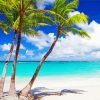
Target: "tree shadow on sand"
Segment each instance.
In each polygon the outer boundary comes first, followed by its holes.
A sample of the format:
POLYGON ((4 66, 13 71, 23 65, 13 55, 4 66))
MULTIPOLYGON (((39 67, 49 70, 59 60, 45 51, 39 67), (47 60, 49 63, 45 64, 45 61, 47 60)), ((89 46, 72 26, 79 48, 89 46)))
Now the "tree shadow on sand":
POLYGON ((32 89, 29 94, 33 97, 34 97, 34 100, 39 100, 43 97, 48 96, 55 95, 59 96, 64 95, 69 93, 78 94, 82 94, 87 91, 75 89, 63 89, 58 91, 51 89, 49 89, 45 87, 38 87, 33 89, 32 89))

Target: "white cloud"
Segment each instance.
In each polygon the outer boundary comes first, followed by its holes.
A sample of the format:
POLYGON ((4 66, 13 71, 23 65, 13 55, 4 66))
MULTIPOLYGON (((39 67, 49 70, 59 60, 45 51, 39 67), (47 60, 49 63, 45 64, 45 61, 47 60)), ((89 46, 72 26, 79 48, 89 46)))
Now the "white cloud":
POLYGON ((31 56, 35 55, 34 54, 32 50, 26 50, 26 55, 31 56))
POLYGON ((6 44, 0 45, 0 47, 2 50, 3 51, 9 51, 11 46, 11 44, 10 43, 6 44))
MULTIPOLYGON (((93 60, 100 59, 100 24, 94 21, 93 20, 90 24, 86 23, 87 24, 78 24, 77 26, 85 31, 89 34, 91 38, 90 39, 86 39, 81 37, 77 35, 73 35, 70 31, 68 34, 69 34, 69 38, 67 35, 64 39, 64 37, 60 37, 55 47, 54 48, 54 49, 48 58, 48 60, 93 60)), ((42 35, 39 37, 27 37, 25 36, 28 42, 30 42, 34 45, 38 47, 40 49, 42 49, 46 47, 50 47, 51 43, 53 42, 55 37, 53 33, 46 34, 41 31, 38 32, 42 35)), ((72 13, 69 13, 69 16, 72 16, 76 14, 77 14, 81 13, 77 11, 72 13)), ((45 54, 43 53, 39 53, 39 54, 37 58, 41 57, 45 54)))
POLYGON ((68 15, 69 17, 73 16, 77 14, 85 14, 83 12, 75 11, 74 12, 70 12, 68 15))
POLYGON ((37 32, 41 35, 39 36, 33 36, 35 37, 27 36, 23 36, 26 38, 27 42, 29 42, 36 46, 36 48, 37 46, 39 50, 40 48, 40 50, 46 47, 49 47, 52 42, 53 42, 54 38, 54 33, 49 33, 47 36, 43 31, 39 31, 37 32))
MULTIPOLYGON (((25 53, 21 53, 21 51, 18 56, 18 60, 23 60, 21 61, 25 60, 30 61, 32 60, 33 62, 34 56, 34 52, 32 50, 28 50, 28 48, 25 53)), ((14 56, 14 55, 13 54, 13 56, 14 56)), ((12 58, 13 58, 13 57, 12 56, 12 58)))
POLYGON ((46 6, 52 4, 54 4, 52 3, 56 0, 41 0, 37 2, 37 8, 40 9, 45 9, 46 6))
MULTIPOLYGON (((70 35, 65 37, 60 37, 57 43, 52 52, 48 58, 48 60, 97 60, 99 59, 100 61, 100 24, 94 21, 93 20, 90 24, 86 23, 87 24, 78 24, 77 26, 86 31, 91 37, 90 39, 86 39, 81 37, 77 35, 73 35, 70 31, 68 34, 70 35)), ((34 59, 37 60, 41 58, 46 52, 46 51, 41 53, 41 49, 43 49, 47 47, 49 48, 54 40, 55 36, 54 33, 45 34, 43 31, 38 31, 40 34, 40 36, 33 36, 35 37, 28 36, 24 36, 27 42, 30 42, 31 44, 36 46, 40 51, 37 52, 39 52, 35 58, 34 59)), ((34 55, 35 56, 34 52, 30 50, 26 50, 26 55, 22 55, 22 53, 19 58, 22 59, 26 59, 27 55, 28 56, 34 55)), ((4 50, 8 48, 9 48, 10 43, 8 46, 8 44, 4 46, 2 50, 4 50)), ((74 15, 78 13, 81 13, 77 11, 78 12, 71 13, 70 16, 74 15)), ((33 58, 29 58, 31 59, 33 60, 33 58)), ((1 45, 0 47, 1 49, 1 45)))
POLYGON ((100 58, 100 51, 95 51, 91 53, 91 57, 96 58, 100 58))
POLYGON ((93 50, 93 48, 96 49, 100 49, 100 32, 99 34, 100 30, 100 24, 99 24, 94 21, 92 21, 89 25, 85 24, 86 25, 81 25, 83 24, 79 25, 79 26, 88 33, 89 33, 89 34, 91 37, 90 41, 85 41, 87 46, 88 46, 91 50, 92 47, 93 50), (87 42, 88 42, 88 43, 87 44, 87 42), (91 47, 91 48, 90 48, 90 47, 91 47))
POLYGON ((22 54, 19 54, 18 56, 18 60, 25 60, 26 58, 26 56, 22 54))
POLYGON ((20 49, 25 50, 26 50, 25 46, 22 44, 20 44, 20 49))
POLYGON ((68 16, 70 17, 77 14, 81 14, 80 13, 79 11, 73 11, 75 12, 70 12, 68 16))
MULTIPOLYGON (((9 51, 11 47, 11 43, 6 44, 0 45, 0 49, 3 51, 9 51)), ((23 45, 22 43, 20 46, 20 49, 25 50, 26 49, 23 45)), ((15 50, 16 50, 15 46, 14 49, 15 50)))
POLYGON ((92 21, 89 25, 87 24, 83 24, 79 25, 79 27, 86 31, 91 37, 90 39, 86 39, 79 37, 81 36, 71 34, 69 33, 70 34, 69 37, 64 38, 62 37, 60 38, 55 47, 49 58, 50 60, 53 59, 58 60, 56 59, 60 60, 58 59, 67 60, 65 59, 70 60, 74 59, 83 60, 91 60, 95 59, 95 60, 100 58, 100 24, 99 24, 94 21, 92 21))
MULTIPOLYGON (((73 35, 70 31, 68 34, 69 34, 69 38, 67 35, 64 39, 64 37, 60 37, 55 47, 54 48, 54 49, 48 58, 48 60, 95 60, 100 59, 100 24, 96 23, 98 22, 93 21, 89 24, 81 24, 77 26, 79 27, 86 31, 91 37, 90 39, 83 38, 77 35, 73 35)), ((50 34, 48 35, 44 35, 48 38, 45 39, 44 37, 44 42, 46 42, 46 39, 47 41, 48 39, 50 44, 47 46, 51 47, 50 46, 53 41, 55 37, 54 34, 50 34), (52 41, 50 42, 50 37, 52 41), (49 39, 48 37, 49 35, 49 39)), ((38 57, 42 57, 44 54, 44 53, 43 54, 39 54, 40 56, 38 57)), ((46 46, 45 44, 44 49, 46 46)), ((40 41, 39 39, 38 43, 40 41)), ((36 45, 38 44, 33 44, 36 45)))

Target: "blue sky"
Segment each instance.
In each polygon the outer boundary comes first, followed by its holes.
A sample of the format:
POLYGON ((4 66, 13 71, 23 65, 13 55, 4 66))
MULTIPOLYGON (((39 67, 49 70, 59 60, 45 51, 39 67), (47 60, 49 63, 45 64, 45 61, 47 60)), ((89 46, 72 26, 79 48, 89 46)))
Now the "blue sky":
MULTIPOLYGON (((89 23, 85 24, 81 24, 77 26, 79 27, 86 31, 91 37, 91 39, 84 39, 80 37, 75 35, 75 37, 70 31, 69 35, 70 33, 69 37, 60 37, 58 42, 53 51, 50 55, 47 60, 51 60, 53 61, 58 60, 58 61, 62 60, 67 61, 79 61, 96 60, 96 61, 100 60, 100 22, 100 4, 100 0, 80 0, 78 9, 76 9, 76 12, 68 14, 71 16, 78 13, 83 13, 89 16, 89 23)), ((56 31, 55 26, 51 26, 47 27, 42 27, 37 29, 37 30, 41 35, 41 37, 28 37, 23 35, 22 37, 20 51, 19 55, 18 60, 25 61, 33 61, 40 60, 42 57, 46 52, 50 46, 53 41, 55 37, 56 31)), ((9 33, 9 35, 5 35, 0 29, 0 61, 5 60, 9 51, 10 47, 13 37, 13 32, 9 33)), ((37 5, 38 8, 41 9, 48 8, 53 4, 54 0, 43 0, 40 4, 40 1, 37 5)), ((15 51, 14 49, 13 55, 11 59, 12 61, 14 56, 15 51)), ((2 18, 1 14, 0 16, 0 20, 2 18)))

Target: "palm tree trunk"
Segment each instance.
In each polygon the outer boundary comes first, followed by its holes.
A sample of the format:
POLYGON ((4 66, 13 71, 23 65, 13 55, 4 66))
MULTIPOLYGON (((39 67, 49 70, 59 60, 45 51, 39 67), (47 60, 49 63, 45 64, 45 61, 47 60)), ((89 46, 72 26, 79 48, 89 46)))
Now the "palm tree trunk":
POLYGON ((21 96, 27 96, 30 90, 31 89, 34 82, 41 68, 43 63, 52 51, 59 37, 60 32, 61 28, 59 26, 58 29, 58 33, 55 40, 52 44, 49 50, 48 51, 43 57, 38 66, 32 78, 28 84, 29 85, 25 85, 27 86, 21 90, 19 94, 21 96))
POLYGON ((16 68, 16 64, 18 56, 20 46, 21 38, 22 22, 22 20, 24 13, 24 9, 23 11, 24 5, 23 6, 24 0, 21 1, 22 5, 21 3, 19 14, 20 14, 20 20, 18 30, 19 30, 18 39, 16 50, 15 57, 14 58, 14 62, 12 70, 11 80, 9 92, 9 94, 8 92, 9 96, 16 96, 17 94, 16 93, 15 84, 15 80, 16 68), (21 8, 21 6, 22 6, 22 7, 21 8))
POLYGON ((16 96, 15 82, 15 78, 16 68, 16 64, 18 56, 20 45, 21 37, 21 33, 19 33, 18 36, 18 40, 17 44, 16 51, 14 59, 14 65, 13 63, 12 73, 10 87, 9 92, 9 96, 16 96))
POLYGON ((0 97, 4 96, 3 95, 3 92, 4 84, 6 76, 6 72, 7 70, 8 64, 12 55, 13 49, 14 49, 14 45, 16 41, 16 35, 17 31, 15 29, 14 36, 10 50, 8 54, 8 56, 4 65, 2 75, 0 81, 0 97))

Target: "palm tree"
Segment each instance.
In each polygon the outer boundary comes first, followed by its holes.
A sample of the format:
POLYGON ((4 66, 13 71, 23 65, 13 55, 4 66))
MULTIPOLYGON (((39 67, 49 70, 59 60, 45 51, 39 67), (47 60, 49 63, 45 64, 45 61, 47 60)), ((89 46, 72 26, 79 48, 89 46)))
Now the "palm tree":
POLYGON ((0 23, 0 26, 4 33, 7 34, 9 33, 6 31, 12 31, 10 30, 14 31, 14 37, 11 45, 10 50, 8 54, 8 56, 4 65, 1 78, 0 81, 0 97, 2 97, 3 93, 4 84, 5 80, 7 67, 9 62, 12 55, 13 49, 14 49, 14 45, 16 41, 16 37, 17 31, 16 27, 12 26, 16 23, 14 23, 17 17, 17 15, 18 14, 12 12, 13 7, 14 6, 10 4, 10 2, 2 0, 0 0, 0 14, 4 15, 6 23, 5 21, 5 24, 2 20, 0 23), (14 15, 16 14, 16 16, 14 15))
POLYGON ((19 6, 16 8, 20 9, 18 11, 19 15, 18 19, 16 23, 17 23, 16 26, 18 29, 18 40, 16 49, 16 53, 15 53, 13 66, 12 71, 11 80, 9 92, 9 96, 16 96, 15 83, 15 78, 16 68, 16 64, 18 56, 20 45, 21 38, 21 34, 23 33, 27 35, 33 35, 31 36, 38 35, 38 33, 32 28, 39 26, 43 26, 48 25, 49 22, 49 24, 54 22, 47 16, 46 16, 42 13, 37 13, 39 12, 35 13, 33 11, 34 7, 32 3, 32 0, 19 0, 22 2, 19 2, 19 6))
MULTIPOLYGON (((14 59, 13 70, 11 79, 11 83, 9 93, 9 95, 13 95, 15 92, 15 79, 16 63, 17 59, 20 46, 21 36, 22 32, 23 33, 27 35, 37 35, 37 33, 33 28, 33 26, 37 27, 38 26, 45 26, 51 23, 52 23, 54 22, 50 18, 46 16, 42 13, 37 13, 39 12, 35 13, 37 14, 33 13, 33 4, 32 0, 24 0, 24 4, 23 4, 23 0, 5 0, 7 1, 0 0, 0 4, 1 8, 0 9, 0 13, 4 15, 5 16, 7 21, 6 24, 9 24, 5 26, 10 26, 11 30, 14 30, 15 33, 18 33, 19 32, 18 36, 18 40, 16 49, 16 53, 14 59), (24 14, 23 16, 21 15, 23 12, 21 11, 24 11, 24 14), (23 5, 25 6, 23 8, 22 4, 23 5)), ((0 93, 1 97, 3 93, 3 89, 6 75, 7 66, 9 61, 11 57, 14 46, 14 45, 16 38, 16 34, 14 34, 14 38, 12 43, 10 51, 8 55, 7 60, 4 66, 3 72, 2 73, 2 77, 0 81, 0 93)), ((6 30, 4 30, 4 25, 2 21, 0 24, 0 25, 6 34, 7 34, 6 30)))
POLYGON ((85 32, 84 31, 77 28, 74 28, 73 25, 80 23, 86 23, 87 21, 87 16, 83 14, 78 14, 71 17, 68 17, 68 13, 72 11, 74 11, 75 7, 76 9, 78 5, 78 0, 73 0, 73 1, 68 3, 68 2, 65 1, 67 0, 55 0, 54 6, 53 7, 51 11, 47 10, 48 11, 42 10, 38 10, 41 12, 45 12, 55 16, 51 17, 53 18, 56 23, 55 23, 57 27, 57 34, 55 39, 51 46, 47 52, 43 57, 38 66, 37 67, 37 68, 33 76, 30 81, 26 86, 26 87, 22 89, 19 93, 20 96, 27 96, 37 76, 41 68, 43 63, 52 51, 55 45, 58 40, 60 34, 66 35, 68 31, 71 31, 78 34, 79 35, 83 37, 89 37, 89 35, 85 32))
POLYGON ((13 49, 14 49, 14 45, 16 40, 16 32, 14 32, 14 37, 11 45, 10 50, 8 54, 8 56, 4 65, 3 71, 2 74, 0 81, 0 97, 2 97, 3 93, 4 84, 5 80, 7 67, 9 62, 12 55, 13 49))
POLYGON ((4 84, 5 80, 7 67, 11 57, 14 47, 14 45, 16 41, 16 35, 18 31, 18 25, 19 21, 18 12, 19 11, 18 6, 19 6, 17 0, 9 0, 3 1, 5 0, 0 0, 0 14, 4 15, 6 23, 5 21, 5 23, 2 21, 0 21, 0 27, 6 35, 7 34, 9 33, 6 31, 12 31, 10 30, 14 31, 14 36, 10 50, 6 61, 4 65, 3 71, 2 74, 0 81, 0 97, 2 97, 3 93, 4 84))

